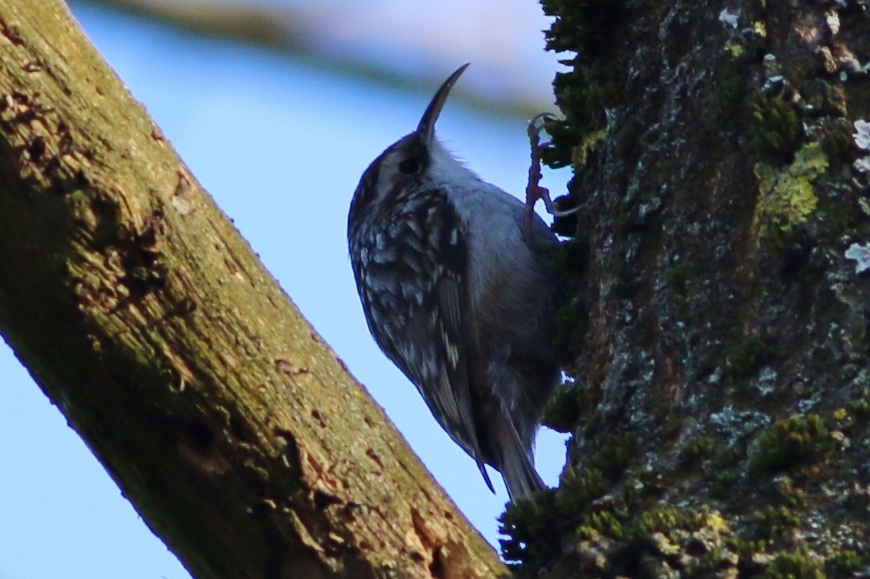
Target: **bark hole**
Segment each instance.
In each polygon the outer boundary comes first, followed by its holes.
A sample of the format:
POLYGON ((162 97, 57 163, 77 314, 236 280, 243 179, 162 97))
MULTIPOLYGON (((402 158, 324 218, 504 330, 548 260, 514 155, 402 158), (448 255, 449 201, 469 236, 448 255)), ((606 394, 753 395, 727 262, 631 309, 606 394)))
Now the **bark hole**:
POLYGON ((203 422, 195 422, 185 425, 182 429, 179 444, 196 454, 203 457, 209 456, 214 450, 215 439, 211 430, 203 422))
POLYGON ((440 546, 434 549, 432 555, 432 561, 429 567, 430 573, 434 579, 444 579, 445 566, 442 559, 441 548, 440 546))
POLYGON ((246 423, 237 415, 233 415, 229 421, 229 425, 232 436, 239 441, 249 443, 254 442, 254 437, 253 433, 246 423))
POLYGON ((342 502, 339 498, 335 496, 325 492, 317 490, 314 495, 314 499, 315 507, 319 510, 323 510, 327 508, 332 505, 342 502))

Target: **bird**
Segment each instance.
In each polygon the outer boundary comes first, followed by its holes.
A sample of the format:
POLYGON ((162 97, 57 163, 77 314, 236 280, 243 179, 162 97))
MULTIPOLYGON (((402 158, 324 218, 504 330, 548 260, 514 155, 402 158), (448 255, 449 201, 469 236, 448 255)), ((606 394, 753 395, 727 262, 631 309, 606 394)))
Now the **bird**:
POLYGON ((435 136, 435 125, 450 92, 466 68, 466 63, 446 79, 430 101, 415 130, 385 149, 364 172, 350 202, 347 231, 350 260, 368 328, 381 350, 414 384, 443 430, 475 461, 489 490, 495 492, 485 464, 501 472, 511 501, 529 497, 546 488, 533 464, 534 437, 545 405, 556 384, 559 370, 553 348, 553 322, 557 291, 552 255, 559 241, 536 213, 527 228, 526 208, 520 200, 484 180, 461 164, 435 136))

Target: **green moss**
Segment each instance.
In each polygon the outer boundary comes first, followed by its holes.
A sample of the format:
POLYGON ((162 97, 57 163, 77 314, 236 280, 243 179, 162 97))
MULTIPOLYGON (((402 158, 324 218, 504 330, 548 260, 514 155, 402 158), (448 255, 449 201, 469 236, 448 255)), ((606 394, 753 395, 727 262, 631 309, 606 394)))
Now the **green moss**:
POLYGON ((767 545, 765 541, 758 541, 734 536, 729 538, 726 542, 727 547, 732 551, 738 555, 741 561, 751 561, 754 554, 766 551, 767 545))
POLYGON ((599 146, 603 142, 609 131, 609 126, 599 130, 590 132, 584 136, 579 144, 574 149, 572 153, 572 164, 575 171, 581 171, 586 165, 591 154, 598 150, 599 146))
POLYGON ((588 240, 584 238, 570 240, 561 244, 554 256, 554 267, 559 275, 565 276, 574 279, 578 278, 586 270, 589 260, 589 245, 588 240))
POLYGON ((583 342, 588 328, 589 317, 587 303, 579 298, 575 298, 557 311, 554 320, 555 329, 554 346, 557 357, 562 363, 570 363, 582 349, 583 342))
POLYGON ((780 164, 791 160, 796 149, 801 130, 800 119, 795 109, 791 104, 784 101, 781 96, 764 93, 758 93, 751 98, 750 109, 751 114, 748 126, 748 132, 752 140, 752 149, 763 161, 775 164, 780 164))
POLYGON ((812 414, 804 416, 797 415, 776 422, 761 435, 758 441, 758 453, 750 459, 750 470, 756 473, 775 472, 820 461, 830 455, 834 448, 834 442, 819 416, 812 414))
POLYGON ((661 506, 649 510, 636 517, 632 532, 635 539, 645 539, 656 533, 662 533, 666 535, 676 530, 689 531, 695 531, 702 527, 706 518, 704 514, 694 509, 679 509, 669 506, 661 506))
MULTIPOLYGON (((582 348, 583 342, 588 326, 588 306, 585 300, 575 296, 557 311, 555 317, 555 331, 554 342, 559 362, 565 365, 570 364, 582 348)), ((557 282, 566 296, 580 293, 577 286, 581 285, 584 273, 588 265, 589 253, 589 245, 585 237, 561 244, 554 257, 554 267, 558 277, 557 282)))
POLYGON ((740 108, 746 97, 748 84, 739 64, 733 61, 729 61, 717 71, 717 79, 713 91, 718 105, 722 112, 728 114, 732 113, 740 108))
MULTIPOLYGON (((555 169, 566 167, 572 164, 572 152, 576 146, 580 141, 581 130, 568 122, 567 120, 556 120, 547 124, 547 132, 551 138, 551 146, 541 149, 541 157, 542 163, 548 167, 555 169)), ((565 89, 566 95, 570 93, 568 89, 565 89)))
POLYGON ((580 512, 585 509, 596 499, 602 496, 606 490, 603 473, 599 470, 594 468, 587 468, 580 470, 572 467, 563 475, 560 486, 556 495, 555 503, 557 508, 562 514, 569 516, 580 512))
POLYGON ((641 514, 637 519, 635 530, 645 537, 657 532, 665 532, 670 531, 676 528, 682 527, 683 519, 682 513, 673 507, 657 507, 641 514))
POLYGON ((775 352, 773 347, 758 337, 752 336, 732 347, 726 356, 726 367, 729 373, 733 376, 741 378, 749 377, 753 375, 764 365, 770 362, 774 358, 775 352))
POLYGON ((610 36, 623 20, 624 12, 624 2, 620 0, 589 0, 579 3, 573 0, 542 0, 541 4, 545 14, 556 18, 550 29, 546 32, 547 49, 558 52, 568 51, 581 53, 584 60, 595 60, 608 54, 610 36))
POLYGON ((791 478, 787 476, 781 476, 776 478, 776 487, 779 503, 783 506, 793 509, 803 508, 806 504, 806 492, 794 485, 791 478))
POLYGON ((590 468, 600 471, 608 480, 615 481, 620 477, 638 452, 638 443, 636 434, 630 432, 620 435, 604 433, 599 436, 600 446, 586 461, 590 468))
POLYGON ((736 465, 745 457, 745 448, 741 445, 737 444, 733 444, 728 446, 715 462, 718 467, 722 469, 736 465))
POLYGON ((562 535, 571 532, 570 521, 577 521, 580 515, 605 493, 604 476, 596 469, 578 469, 570 468, 563 476, 559 490, 536 494, 535 501, 521 499, 507 505, 506 510, 499 519, 500 525, 499 532, 507 537, 500 540, 503 558, 507 561, 528 568, 538 568, 557 557, 561 552, 562 535))
POLYGON ((833 571, 845 575, 850 575, 858 571, 862 566, 866 558, 855 551, 846 549, 840 552, 827 560, 827 565, 831 567, 833 571))
POLYGON ((610 510, 602 510, 602 511, 591 513, 585 516, 582 523, 575 531, 575 537, 580 540, 594 540, 601 536, 605 536, 612 539, 619 540, 623 539, 624 533, 622 524, 616 516, 610 510))
POLYGON ((775 237, 781 233, 788 233, 795 227, 805 222, 817 207, 818 199, 814 192, 813 182, 826 171, 828 164, 827 158, 818 142, 805 145, 796 155, 794 162, 782 169, 763 163, 758 163, 755 167, 755 174, 759 182, 759 194, 754 213, 753 230, 761 238, 775 237))
POLYGON ((855 206, 852 199, 843 198, 823 199, 820 204, 819 213, 820 219, 826 224, 827 228, 831 233, 842 232, 857 225, 862 216, 855 206))
POLYGON ((717 442, 715 438, 707 436, 702 436, 690 440, 682 450, 680 454, 680 461, 683 466, 693 466, 699 464, 715 455, 717 447, 717 442))
POLYGON ((711 495, 716 498, 723 499, 730 497, 733 493, 733 489, 734 485, 737 480, 737 475, 731 472, 726 471, 717 473, 709 485, 708 489, 711 495))
POLYGON ((596 133, 602 130, 603 111, 620 103, 623 99, 621 75, 611 63, 580 63, 579 59, 574 62, 575 70, 565 73, 557 73, 554 82, 554 89, 557 104, 565 115, 564 121, 547 124, 553 146, 544 150, 541 158, 549 167, 556 168, 567 166, 573 163, 579 147, 581 154, 585 139, 591 138, 590 144, 594 144, 596 133))
POLYGON ((825 575, 819 563, 806 553, 784 553, 779 554, 767 567, 761 575, 761 579, 825 579, 825 575))
POLYGON ((850 405, 850 408, 855 417, 865 421, 870 419, 870 392, 865 392, 863 396, 858 400, 850 405))
POLYGON ((837 161, 843 163, 847 163, 851 161, 853 153, 852 144, 852 138, 853 128, 851 123, 846 118, 836 118, 832 119, 825 119, 822 123, 823 136, 821 142, 821 146, 826 156, 833 161, 837 161))
POLYGON ((567 433, 572 431, 580 415, 581 406, 579 402, 579 394, 576 388, 572 385, 557 387, 545 406, 542 422, 542 424, 558 432, 567 433))
POLYGON ((755 525, 755 537, 762 540, 771 541, 776 538, 784 535, 787 531, 796 527, 800 524, 801 520, 800 514, 785 506, 773 506, 769 505, 764 508, 753 513, 752 518, 755 525))
MULTIPOLYGON (((629 521, 623 519, 619 527, 620 536, 611 535, 596 528, 589 533, 590 538, 604 537, 622 542, 610 550, 608 576, 643 577, 665 577, 644 563, 649 561, 648 556, 654 553, 654 557, 664 557, 670 563, 679 565, 679 576, 699 578, 710 576, 730 557, 726 555, 728 538, 734 536, 727 522, 720 514, 705 507, 698 509, 660 505, 642 512, 629 521), (695 540, 689 538, 704 529, 703 548, 697 549, 695 540)), ((588 533, 591 526, 582 530, 588 533)))
POLYGON ((557 73, 554 82, 554 90, 557 104, 565 115, 564 121, 550 131, 554 147, 547 151, 544 160, 551 167, 570 165, 575 147, 584 142, 584 134, 595 140, 595 132, 602 129, 605 109, 615 107, 624 100, 626 69, 613 59, 612 44, 626 22, 624 15, 624 0, 595 0, 578 3, 572 0, 541 0, 544 12, 555 19, 546 34, 548 50, 574 53, 562 61, 574 70, 557 73))
POLYGON ((561 537, 563 531, 562 518, 558 513, 555 502, 555 492, 539 493, 534 501, 521 499, 508 504, 506 510, 499 519, 499 532, 508 538, 500 540, 502 556, 506 561, 525 566, 534 567, 539 566, 557 557, 560 551, 561 537))

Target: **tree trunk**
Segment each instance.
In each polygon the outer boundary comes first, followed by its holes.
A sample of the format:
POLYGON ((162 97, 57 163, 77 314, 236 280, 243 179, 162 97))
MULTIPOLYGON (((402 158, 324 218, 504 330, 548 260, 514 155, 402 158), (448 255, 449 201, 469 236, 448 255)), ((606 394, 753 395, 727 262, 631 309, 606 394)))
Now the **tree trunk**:
POLYGON ((504 553, 536 578, 541 567, 552 577, 606 577, 751 576, 808 578, 870 576, 870 351, 868 347, 870 279, 855 266, 870 265, 869 126, 852 123, 870 117, 870 4, 865 0, 818 1, 736 0, 710 2, 629 0, 543 0, 544 9, 557 18, 548 36, 551 49, 568 52, 570 71, 557 76, 554 87, 566 121, 551 128, 556 143, 548 158, 553 165, 572 164, 576 175, 562 206, 581 205, 575 221, 563 220, 556 226, 577 238, 565 250, 563 263, 574 301, 560 313, 560 343, 575 381, 551 402, 547 421, 574 436, 561 488, 537 508, 522 505, 509 510, 503 521, 512 538, 504 553))
POLYGON ((152 529, 163 538, 194 576, 201 578, 300 577, 498 577, 507 574, 499 560, 429 476, 382 413, 310 327, 178 157, 158 129, 84 37, 63 3, 56 0, 0 0, 0 331, 39 384, 79 432, 152 529))

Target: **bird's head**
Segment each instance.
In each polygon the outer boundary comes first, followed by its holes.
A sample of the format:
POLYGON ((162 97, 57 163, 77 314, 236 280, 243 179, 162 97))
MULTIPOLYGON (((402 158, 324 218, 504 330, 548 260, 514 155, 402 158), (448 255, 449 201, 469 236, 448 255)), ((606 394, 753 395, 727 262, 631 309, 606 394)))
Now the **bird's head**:
POLYGON ((444 179, 444 175, 458 171, 472 175, 447 153, 434 136, 435 124, 451 90, 469 64, 465 64, 459 68, 444 81, 427 106, 415 131, 398 140, 373 161, 364 173, 354 194, 350 210, 349 221, 352 226, 355 216, 362 212, 377 211, 376 206, 390 206, 404 194, 422 189, 444 179))

